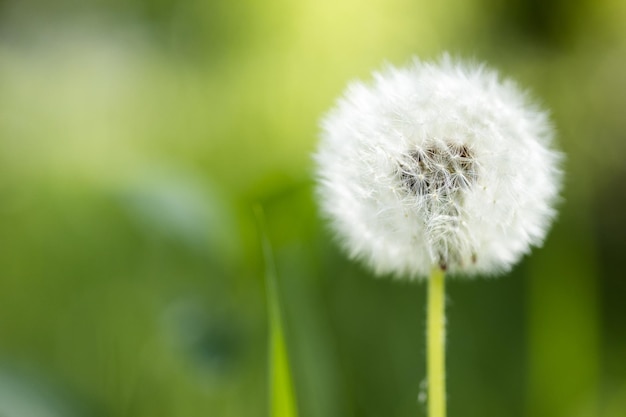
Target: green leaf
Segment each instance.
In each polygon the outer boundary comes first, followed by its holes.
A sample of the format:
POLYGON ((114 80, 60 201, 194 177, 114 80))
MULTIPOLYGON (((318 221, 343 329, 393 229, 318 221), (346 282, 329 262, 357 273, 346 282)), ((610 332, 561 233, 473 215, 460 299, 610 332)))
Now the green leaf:
POLYGON ((269 347, 268 351, 269 369, 269 417, 298 417, 297 406, 283 324, 277 285, 277 275, 271 245, 267 236, 262 208, 256 205, 255 212, 259 226, 265 263, 268 320, 269 324, 269 347))

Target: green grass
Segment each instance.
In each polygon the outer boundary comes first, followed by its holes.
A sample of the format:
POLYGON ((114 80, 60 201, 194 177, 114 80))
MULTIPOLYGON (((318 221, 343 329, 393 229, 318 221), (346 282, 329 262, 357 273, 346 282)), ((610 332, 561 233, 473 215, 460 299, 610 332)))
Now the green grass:
POLYGON ((283 322, 277 280, 277 274, 271 246, 266 230, 263 212, 261 206, 256 206, 255 211, 260 231, 265 264, 265 277, 267 297, 267 311, 269 326, 268 366, 269 370, 269 417, 298 417, 297 406, 283 322))

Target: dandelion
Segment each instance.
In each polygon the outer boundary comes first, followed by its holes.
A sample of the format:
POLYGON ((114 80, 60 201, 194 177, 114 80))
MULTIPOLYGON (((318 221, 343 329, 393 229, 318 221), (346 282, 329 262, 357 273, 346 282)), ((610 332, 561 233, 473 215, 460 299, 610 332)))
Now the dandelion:
MULTIPOLYGON (((430 343, 439 343, 431 348, 443 350, 443 271, 455 275, 494 275, 508 271, 533 246, 540 246, 556 213, 554 207, 561 186, 560 153, 553 148, 553 133, 547 115, 531 102, 512 81, 500 79, 496 72, 481 65, 471 65, 444 55, 438 62, 428 63, 416 59, 406 68, 387 67, 374 75, 373 83, 353 82, 322 122, 322 137, 316 154, 318 190, 323 213, 328 217, 341 244, 351 257, 363 261, 377 273, 419 280, 429 276, 429 404, 433 403, 433 389, 430 343)), ((440 411, 430 411, 431 417, 445 415, 445 400, 440 411)), ((443 360, 442 356, 436 366, 443 380, 443 360)))

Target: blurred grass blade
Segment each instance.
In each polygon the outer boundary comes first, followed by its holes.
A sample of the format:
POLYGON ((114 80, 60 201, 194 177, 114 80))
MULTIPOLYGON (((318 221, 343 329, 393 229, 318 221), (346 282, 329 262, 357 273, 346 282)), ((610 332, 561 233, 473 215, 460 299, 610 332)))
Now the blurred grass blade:
POLYGON ((271 388, 270 407, 270 416, 275 417, 297 417, 297 411, 295 397, 294 393, 284 335, 280 321, 280 317, 272 313, 270 316, 270 334, 270 383, 271 388))
POLYGON ((269 327, 269 353, 268 357, 269 363, 269 417, 298 417, 297 407, 283 325, 277 285, 277 275, 271 246, 266 230, 263 211, 261 207, 257 205, 255 209, 262 245, 265 264, 267 304, 269 327))

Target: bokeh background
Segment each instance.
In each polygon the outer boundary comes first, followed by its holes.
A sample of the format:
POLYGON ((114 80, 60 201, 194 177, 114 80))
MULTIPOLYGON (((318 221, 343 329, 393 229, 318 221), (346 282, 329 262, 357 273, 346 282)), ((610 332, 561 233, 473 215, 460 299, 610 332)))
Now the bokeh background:
POLYGON ((448 284, 448 391, 450 416, 619 417, 626 416, 626 207, 626 2, 619 0, 473 0, 469 1, 381 0, 182 0, 0 0, 0 415, 4 417, 111 416, 257 417, 267 415, 267 327, 263 260, 253 206, 262 205, 277 264, 279 284, 299 406, 303 417, 423 416, 425 285, 376 278, 341 254, 319 215, 314 201, 311 152, 315 149, 319 120, 351 78, 365 79, 385 62, 403 65, 414 55, 432 59, 444 52, 485 61, 530 89, 534 97, 550 110, 566 157, 567 178, 559 218, 545 243, 505 278, 453 281, 448 284))

